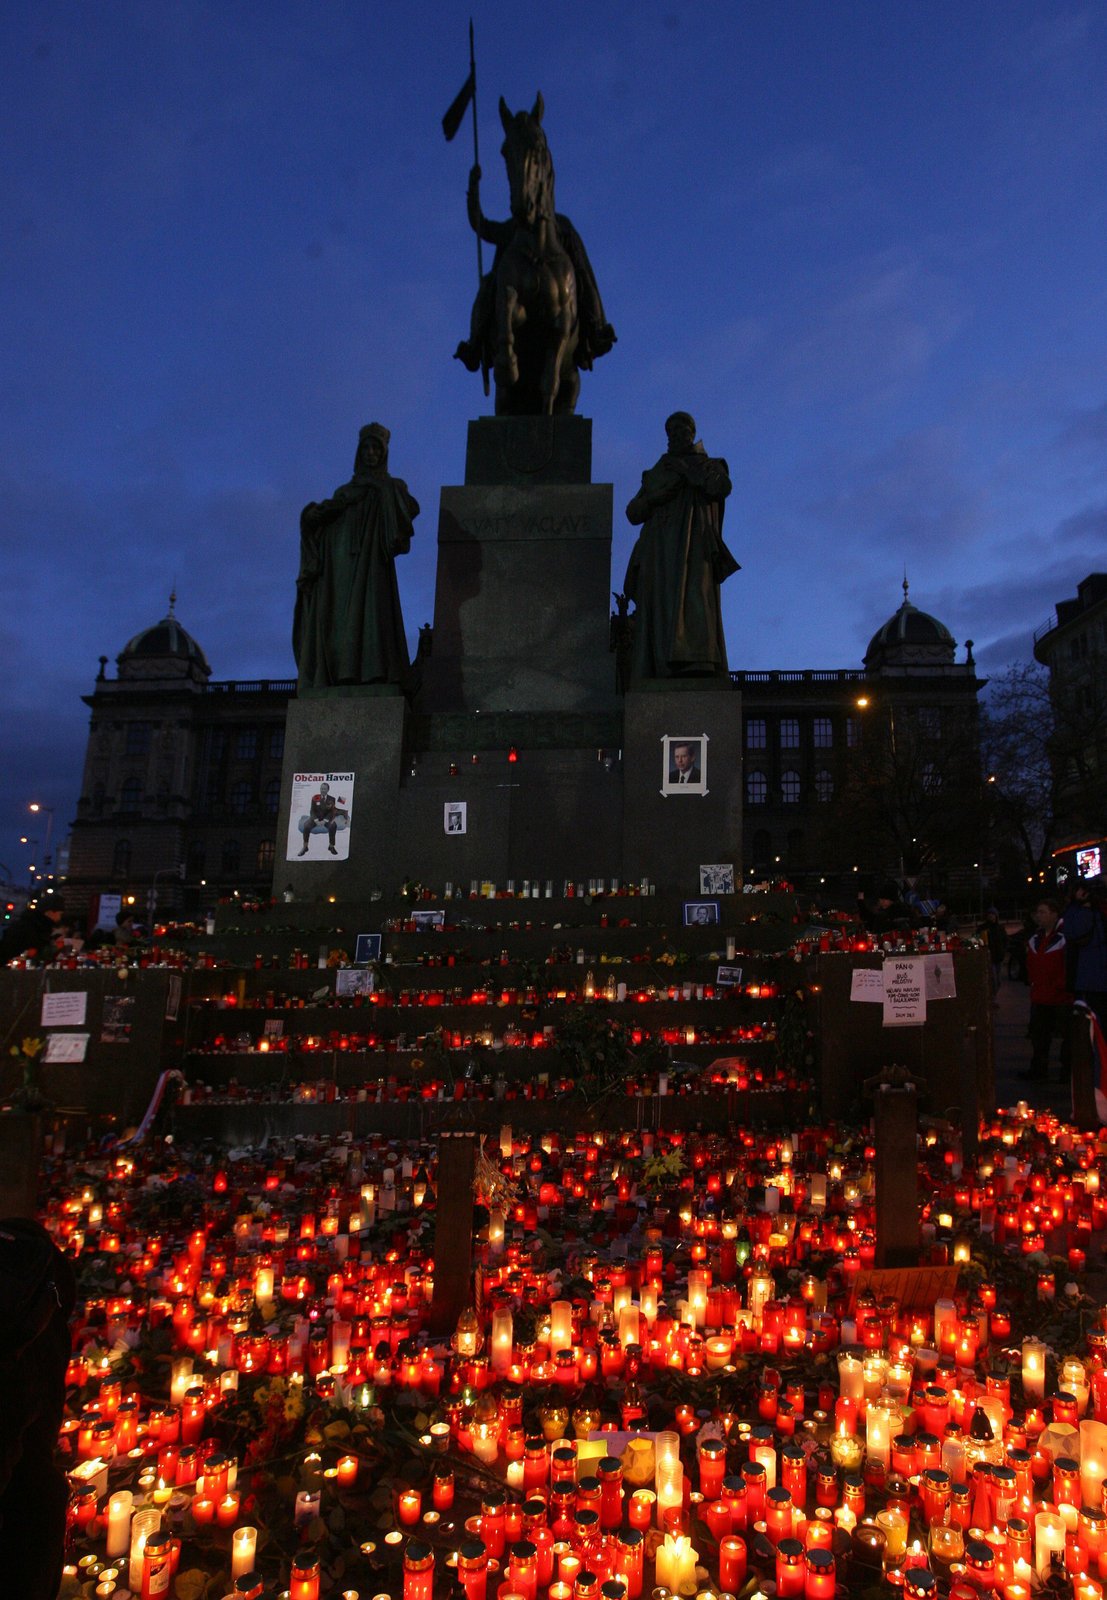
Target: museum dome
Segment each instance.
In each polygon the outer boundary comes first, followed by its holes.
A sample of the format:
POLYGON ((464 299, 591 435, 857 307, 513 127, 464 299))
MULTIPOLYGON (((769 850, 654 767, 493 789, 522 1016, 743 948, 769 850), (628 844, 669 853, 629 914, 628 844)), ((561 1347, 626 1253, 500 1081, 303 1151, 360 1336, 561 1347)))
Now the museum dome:
POLYGON ((899 608, 872 637, 864 656, 864 665, 871 669, 884 664, 953 662, 956 644, 950 630, 936 618, 911 604, 908 598, 908 580, 903 581, 904 600, 899 608))
POLYGON ((133 636, 116 658, 120 674, 126 676, 174 675, 183 671, 208 677, 212 671, 201 646, 176 618, 175 612, 176 592, 170 595, 169 609, 165 617, 133 636))

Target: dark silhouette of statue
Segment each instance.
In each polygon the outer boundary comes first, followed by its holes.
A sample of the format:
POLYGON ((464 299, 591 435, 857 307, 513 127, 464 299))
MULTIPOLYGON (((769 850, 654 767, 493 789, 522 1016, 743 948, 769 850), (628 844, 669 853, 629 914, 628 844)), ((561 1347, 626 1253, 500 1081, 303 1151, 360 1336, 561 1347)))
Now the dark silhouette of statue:
POLYGON ((627 506, 628 521, 643 528, 630 556, 623 589, 635 603, 630 668, 631 681, 683 676, 722 676, 728 671, 719 586, 740 567, 722 539, 724 502, 732 487, 725 459, 710 458, 696 436, 695 420, 686 412, 676 412, 665 423, 669 447, 656 465, 643 473, 641 488, 627 506))
POLYGON ((471 226, 486 241, 497 246, 491 272, 482 280, 472 312, 470 339, 460 344, 455 354, 471 371, 492 369, 496 385, 495 409, 498 416, 573 413, 579 393, 580 372, 609 351, 617 339, 605 316, 596 281, 583 244, 568 218, 555 212, 553 164, 542 125, 545 104, 539 92, 533 110, 511 113, 502 97, 498 106, 506 137, 502 148, 510 183, 511 220, 495 223, 482 215, 479 198, 480 166, 471 169, 467 209, 471 226))
POLYGON ((308 504, 301 514, 301 555, 292 641, 302 689, 377 683, 409 687, 410 666, 394 561, 409 550, 419 506, 404 482, 387 472, 389 430, 376 422, 360 430, 353 477, 324 502, 308 504))

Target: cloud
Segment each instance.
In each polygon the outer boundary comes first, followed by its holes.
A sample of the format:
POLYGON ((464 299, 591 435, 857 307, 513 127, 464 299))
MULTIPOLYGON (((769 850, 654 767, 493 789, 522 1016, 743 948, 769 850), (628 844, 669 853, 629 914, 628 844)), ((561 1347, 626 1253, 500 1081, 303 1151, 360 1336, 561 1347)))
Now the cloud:
POLYGON ((843 402, 866 405, 887 405, 915 386, 927 372, 939 350, 953 338, 968 313, 951 281, 926 266, 921 257, 912 251, 890 250, 876 257, 804 325, 798 325, 781 353, 781 373, 794 402, 843 402))
POLYGON ((897 558, 926 573, 931 555, 972 545, 986 525, 987 496, 968 482, 963 441, 959 433, 942 425, 907 433, 859 463, 842 459, 833 471, 830 491, 809 505, 810 513, 848 543, 893 550, 897 558))
POLYGON ((1107 537, 1107 503, 1096 506, 1089 506, 1063 519, 1057 526, 1052 537, 1054 541, 1068 545, 1088 545, 1088 561, 1102 563, 1102 543, 1107 537))
POLYGON ((1099 449, 1107 444, 1107 401, 1100 405, 1074 414, 1060 433, 1056 442, 1061 448, 1093 446, 1099 449))

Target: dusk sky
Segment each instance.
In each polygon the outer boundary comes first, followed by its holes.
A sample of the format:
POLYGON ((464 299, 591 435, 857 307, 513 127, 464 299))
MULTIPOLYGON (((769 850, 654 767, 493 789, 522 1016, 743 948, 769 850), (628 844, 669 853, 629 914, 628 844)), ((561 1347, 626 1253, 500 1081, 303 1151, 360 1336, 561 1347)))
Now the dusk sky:
MULTIPOLYGON (((542 8, 475 0, 483 204, 490 217, 508 214, 497 99, 529 107, 542 89, 559 202, 584 239, 619 343, 583 380, 579 412, 594 418, 594 478, 615 483, 614 589, 620 587, 633 536, 621 510, 664 445, 662 419, 676 407, 692 410, 707 448, 732 468, 725 537, 744 568, 723 590, 732 667, 857 667, 870 635, 897 606, 905 564, 914 602, 939 616, 991 672, 1030 655, 1032 632, 1107 554, 1107 7, 997 0, 656 4, 569 0, 542 8)), ((405 478, 424 509, 399 577, 409 635, 431 619, 439 488, 462 481, 466 422, 491 406, 451 353, 467 328, 477 269, 465 208, 471 124, 448 146, 439 121, 467 73, 467 5, 284 0, 82 5, 9 2, 0 13, 3 242, 0 246, 3 760, 0 764, 0 862, 23 876, 26 801, 54 804, 60 835, 75 812, 96 660, 165 614, 169 591, 219 679, 294 675, 290 638, 300 507, 348 478, 359 425, 377 418, 392 428, 391 471, 405 478)))

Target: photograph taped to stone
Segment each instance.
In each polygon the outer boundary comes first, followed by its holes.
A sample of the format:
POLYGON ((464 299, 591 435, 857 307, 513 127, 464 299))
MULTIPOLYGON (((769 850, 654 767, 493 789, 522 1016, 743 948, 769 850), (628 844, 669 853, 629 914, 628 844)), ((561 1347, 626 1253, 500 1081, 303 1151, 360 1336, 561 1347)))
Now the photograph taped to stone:
POLYGON ((353 772, 314 772, 293 774, 286 852, 286 860, 346 860, 349 855, 354 777, 353 772))
POLYGON ((683 903, 683 921, 685 926, 703 926, 716 925, 720 922, 719 908, 717 903, 713 901, 694 901, 683 903))
POLYGON ((699 891, 701 895, 728 895, 735 893, 735 877, 733 864, 701 864, 699 870, 699 891))
POLYGON ((357 935, 354 960, 356 965, 380 961, 382 937, 380 933, 362 933, 357 935))
POLYGON ((467 802, 445 802, 443 819, 444 831, 447 835, 463 835, 467 833, 467 802))
POLYGON ((666 795, 689 794, 703 797, 707 792, 707 734, 693 735, 667 735, 662 737, 662 793, 666 795))

